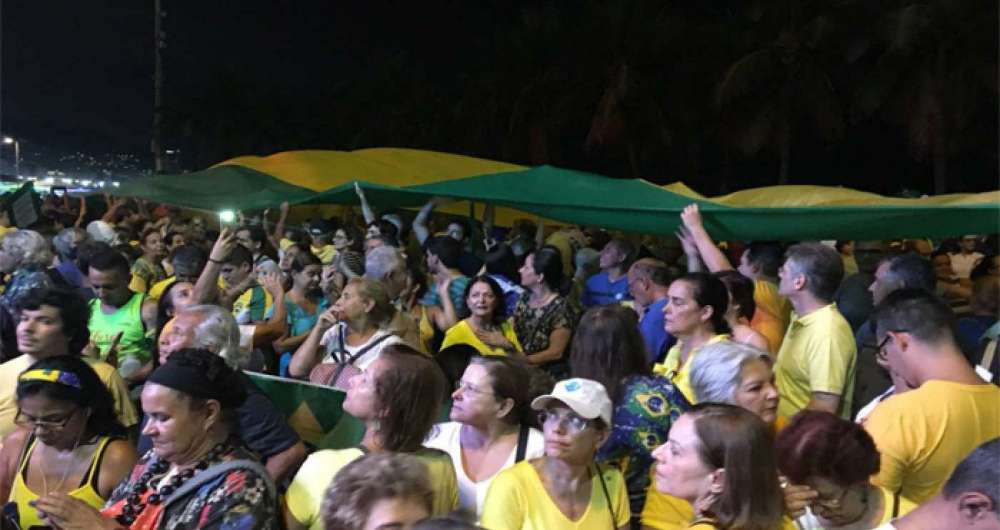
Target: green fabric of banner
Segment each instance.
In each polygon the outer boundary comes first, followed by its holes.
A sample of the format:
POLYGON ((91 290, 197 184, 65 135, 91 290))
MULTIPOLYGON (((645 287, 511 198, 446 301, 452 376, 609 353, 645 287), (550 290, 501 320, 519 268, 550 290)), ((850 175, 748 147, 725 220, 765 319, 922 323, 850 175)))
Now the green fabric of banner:
MULTIPOLYGON (((1000 203, 950 205, 888 205, 801 207, 733 207, 674 193, 639 179, 616 179, 548 166, 540 166, 531 169, 478 176, 414 186, 397 187, 359 182, 373 207, 415 207, 436 196, 496 204, 565 223, 594 226, 636 233, 670 235, 678 228, 681 209, 695 201, 700 205, 708 232, 716 239, 758 240, 816 240, 821 239, 868 240, 913 237, 951 237, 969 233, 994 233, 1000 230, 1000 203)), ((234 209, 257 209, 278 206, 283 200, 293 204, 358 204, 353 183, 344 183, 319 193, 288 184, 272 176, 239 166, 224 165, 185 175, 149 177, 122 186, 121 194, 203 210, 234 209)))
POLYGON ((124 182, 115 194, 175 205, 187 208, 214 211, 229 209, 249 210, 275 207, 286 201, 295 204, 303 202, 316 195, 314 191, 287 183, 265 173, 239 166, 219 166, 196 172, 174 175, 157 175, 124 182))

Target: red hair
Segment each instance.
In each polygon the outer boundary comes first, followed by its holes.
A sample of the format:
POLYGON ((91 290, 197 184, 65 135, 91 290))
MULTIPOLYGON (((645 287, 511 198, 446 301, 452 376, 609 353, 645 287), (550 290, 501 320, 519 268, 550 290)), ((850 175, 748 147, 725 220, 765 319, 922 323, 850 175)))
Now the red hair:
POLYGON ((869 477, 879 471, 880 456, 872 438, 861 426, 827 412, 806 410, 796 415, 789 424, 778 434, 775 445, 779 470, 792 482, 802 484, 808 477, 822 477, 844 487, 867 481, 869 477))

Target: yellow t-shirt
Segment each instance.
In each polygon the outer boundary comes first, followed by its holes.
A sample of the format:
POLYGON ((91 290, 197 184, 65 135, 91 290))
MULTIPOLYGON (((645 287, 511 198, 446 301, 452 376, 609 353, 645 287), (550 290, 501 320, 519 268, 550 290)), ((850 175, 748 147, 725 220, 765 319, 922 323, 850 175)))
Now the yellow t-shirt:
POLYGON ((864 422, 864 426, 874 439, 881 456, 880 472, 872 478, 875 484, 893 491, 900 491, 902 496, 920 504, 937 494, 958 463, 980 444, 1000 436, 1000 388, 990 384, 971 385, 931 379, 918 388, 889 398, 878 405, 864 422))
POLYGON ((311 247, 312 253, 318 257, 323 265, 329 265, 333 260, 337 253, 336 248, 332 245, 326 245, 320 248, 315 247, 311 247))
POLYGON ((651 480, 641 518, 642 525, 658 530, 679 530, 687 528, 694 515, 693 508, 690 503, 682 499, 660 492, 656 487, 655 480, 651 480))
POLYGON ((544 244, 553 246, 559 249, 564 273, 567 277, 573 277, 575 268, 575 255, 577 251, 585 246, 586 239, 583 233, 578 229, 574 227, 569 227, 558 230, 547 237, 544 244))
MULTIPOLYGON (((147 294, 148 299, 159 300, 163 293, 170 285, 176 281, 176 276, 171 276, 154 284, 149 290, 147 294)), ((224 289, 225 285, 221 277, 219 277, 217 283, 218 289, 224 289)))
POLYGON ((84 359, 95 372, 98 377, 108 389, 113 398, 115 414, 124 427, 130 427, 139 423, 139 417, 135 406, 131 400, 127 385, 115 367, 105 362, 90 358, 84 356, 84 359))
MULTIPOLYGON (((296 521, 312 530, 324 530, 321 507, 327 489, 338 471, 351 462, 363 456, 364 452, 357 447, 337 450, 322 450, 312 453, 302 465, 289 486, 285 496, 287 511, 296 521)), ((458 507, 458 489, 456 476, 450 455, 440 450, 425 448, 413 454, 427 465, 434 497, 432 516, 446 516, 458 507)))
POLYGON ((631 517, 627 493, 623 476, 619 470, 611 467, 600 469, 607 491, 607 498, 598 476, 591 478, 591 495, 588 507, 580 519, 573 521, 567 518, 550 497, 531 461, 526 460, 500 472, 493 481, 487 493, 479 525, 489 530, 572 530, 609 529, 627 526, 631 517), (615 518, 612 520, 612 507, 615 518), (608 498, 612 501, 609 507, 608 498))
POLYGON ((850 325, 838 311, 835 304, 829 304, 791 323, 778 355, 775 370, 775 377, 780 396, 778 415, 789 419, 808 405, 814 391, 840 395, 839 413, 842 418, 850 419, 851 401, 853 393, 856 363, 856 345, 850 325))
POLYGON ((18 228, 16 227, 12 227, 0 226, 0 241, 2 241, 5 237, 5 236, 18 230, 18 228))
MULTIPOLYGON (((509 354, 501 348, 492 348, 481 341, 474 332, 470 324, 466 321, 462 320, 447 330, 440 349, 443 349, 456 344, 467 344, 473 346, 481 355, 488 355, 505 356, 509 354)), ((523 350, 517 338, 516 334, 509 319, 501 324, 500 329, 505 338, 510 341, 518 352, 522 352, 523 350)))
MULTIPOLYGON (((689 378, 693 359, 700 349, 695 349, 690 352, 687 360, 683 366, 679 366, 680 360, 681 345, 678 341, 668 352, 663 363, 654 365, 653 370, 653 374, 664 376, 671 380, 687 399, 690 404, 696 403, 695 396, 691 388, 689 378)), ((730 338, 729 334, 718 334, 707 341, 705 345, 713 344, 730 338)))
POLYGON ((789 323, 791 312, 791 304, 785 297, 778 294, 778 287, 772 281, 754 279, 754 291, 753 296, 756 308, 750 323, 751 328, 762 334, 768 340, 770 353, 774 354, 779 351, 789 323))

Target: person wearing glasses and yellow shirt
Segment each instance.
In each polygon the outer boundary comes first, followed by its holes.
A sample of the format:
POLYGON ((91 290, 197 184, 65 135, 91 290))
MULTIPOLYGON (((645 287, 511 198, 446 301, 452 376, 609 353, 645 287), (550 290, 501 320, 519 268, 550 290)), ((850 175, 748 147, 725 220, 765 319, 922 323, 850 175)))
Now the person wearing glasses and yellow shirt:
POLYGON ((44 359, 35 363, 19 376, 16 390, 18 411, 14 421, 20 429, 7 437, 0 455, 0 498, 7 500, 2 513, 7 523, 16 523, 18 528, 49 527, 45 515, 35 508, 35 502, 41 498, 71 497, 82 501, 96 509, 102 507, 112 491, 130 472, 137 458, 135 451, 126 437, 126 430, 115 416, 111 394, 85 360, 76 356, 63 355, 44 359))
POLYGON ((545 441, 545 453, 542 457, 523 461, 499 473, 488 490, 480 522, 488 530, 516 530, 629 529, 631 513, 623 475, 618 469, 600 466, 594 462, 597 451, 609 436, 612 419, 612 403, 603 385, 590 379, 574 378, 558 382, 552 393, 538 397, 532 403, 532 408, 538 411, 545 441))

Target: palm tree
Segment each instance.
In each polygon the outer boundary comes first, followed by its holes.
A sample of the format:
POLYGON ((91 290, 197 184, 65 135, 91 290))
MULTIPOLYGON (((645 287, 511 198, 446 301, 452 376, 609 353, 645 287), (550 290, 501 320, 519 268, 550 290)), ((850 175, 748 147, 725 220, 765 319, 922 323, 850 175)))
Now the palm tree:
POLYGON ((948 160, 967 147, 971 130, 980 130, 979 120, 992 120, 992 129, 996 130, 997 65, 996 44, 997 2, 990 0, 931 0, 922 2, 898 2, 883 18, 878 37, 880 46, 871 53, 878 57, 855 93, 851 113, 853 122, 863 120, 878 112, 884 119, 897 124, 903 129, 912 156, 919 161, 930 159, 933 165, 933 186, 935 194, 947 191, 948 160))
POLYGON ((734 149, 747 156, 755 155, 766 146, 776 150, 780 160, 778 179, 779 184, 788 183, 793 144, 803 128, 808 126, 827 142, 836 142, 842 137, 845 125, 841 102, 830 73, 837 64, 840 45, 837 39, 840 28, 833 13, 817 9, 815 3, 790 0, 771 3, 770 10, 750 14, 760 22, 751 25, 748 31, 757 31, 772 18, 779 20, 763 45, 740 57, 727 68, 717 88, 716 95, 721 140, 725 149, 734 149), (818 11, 818 15, 806 16, 818 11))

